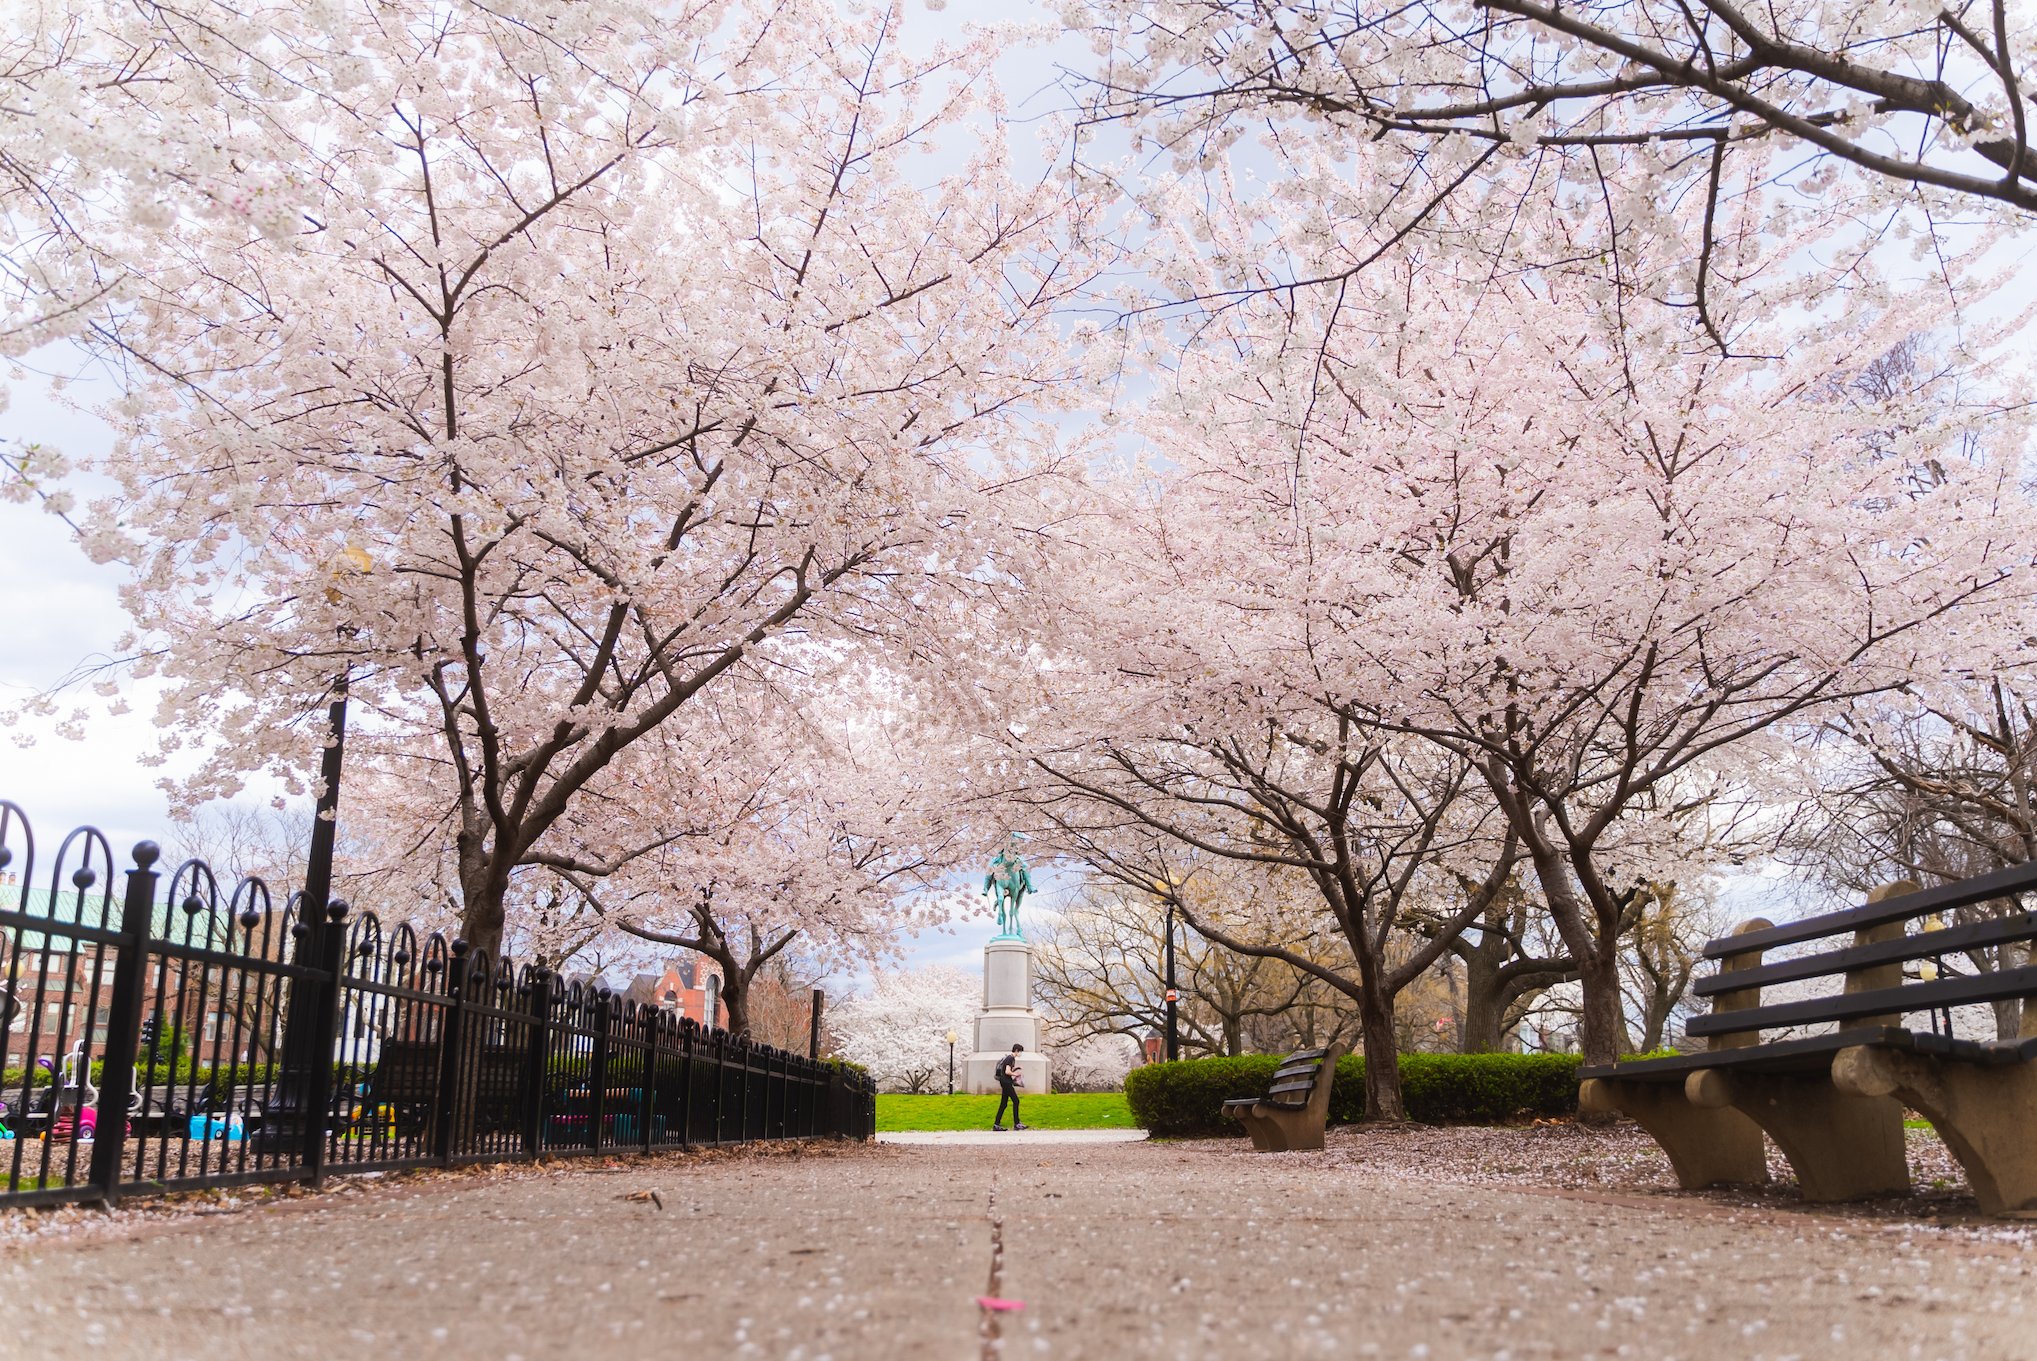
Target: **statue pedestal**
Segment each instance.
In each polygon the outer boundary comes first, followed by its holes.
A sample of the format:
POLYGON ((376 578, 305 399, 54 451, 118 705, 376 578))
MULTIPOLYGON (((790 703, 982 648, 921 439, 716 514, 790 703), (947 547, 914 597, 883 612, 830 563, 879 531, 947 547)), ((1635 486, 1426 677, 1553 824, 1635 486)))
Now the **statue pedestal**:
POLYGON ((1042 1020, 1030 1007, 1031 978, 1031 947, 1019 936, 999 935, 985 945, 984 1007, 975 1022, 973 1048, 961 1072, 964 1092, 997 1094, 995 1067, 1016 1042, 1025 1046, 1019 1059, 1025 1095, 1049 1091, 1049 1059, 1041 1052, 1042 1020))

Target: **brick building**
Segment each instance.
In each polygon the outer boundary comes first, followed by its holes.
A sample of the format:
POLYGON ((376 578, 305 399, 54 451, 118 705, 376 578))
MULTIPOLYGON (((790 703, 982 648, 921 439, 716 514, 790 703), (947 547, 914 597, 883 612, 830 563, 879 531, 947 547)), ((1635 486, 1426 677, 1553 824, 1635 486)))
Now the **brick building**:
POLYGON ((721 978, 720 965, 704 956, 689 952, 685 955, 665 961, 660 972, 643 972, 635 975, 622 994, 625 1000, 672 1010, 701 1024, 726 1024, 726 1013, 720 1004, 721 978))

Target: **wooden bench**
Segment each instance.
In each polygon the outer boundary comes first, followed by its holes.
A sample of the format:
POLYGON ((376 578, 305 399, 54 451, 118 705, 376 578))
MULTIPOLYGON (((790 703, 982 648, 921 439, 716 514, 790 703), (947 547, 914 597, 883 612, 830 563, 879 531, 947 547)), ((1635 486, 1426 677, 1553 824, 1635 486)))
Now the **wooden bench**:
MULTIPOLYGON (((396 1139, 424 1138, 440 1097, 441 1043, 433 1040, 386 1040, 357 1100, 359 1109, 345 1132, 358 1138, 393 1125, 396 1139)), ((525 1098, 525 1049, 491 1045, 470 1054, 467 1070, 462 1075, 471 1131, 490 1134, 517 1129, 525 1098)))
POLYGON ((1335 1043, 1327 1048, 1298 1051, 1282 1060, 1264 1097, 1228 1100, 1223 1103, 1224 1114, 1242 1123, 1258 1151, 1295 1151, 1320 1150, 1324 1145, 1324 1130, 1336 1064, 1345 1049, 1335 1043))
MULTIPOLYGON (((1876 890, 1865 906, 1778 926, 1759 918, 1705 947, 1719 969, 1693 989, 1713 1002, 1710 1014, 1692 1019, 1686 1034, 1707 1039, 1706 1052, 1581 1068, 1580 1109, 1632 1116, 1666 1151, 1684 1188, 1765 1182, 1764 1133, 1788 1159, 1808 1200, 1831 1201, 1907 1192, 1910 1186, 1903 1122, 1905 1106, 1929 1118, 1963 1169, 1985 1214, 2037 1211, 2037 1005, 2025 1000, 2018 1039, 1987 1041, 1955 1035, 1954 1010, 2037 996, 2037 913, 2027 912, 1951 926, 1938 925, 1941 915, 2037 888, 2037 862, 1925 890, 1904 882, 1876 890), (1987 947, 2015 965, 1988 973, 1951 974, 1942 962, 1987 947), (1832 986, 1840 990, 1763 1005, 1762 989, 1779 985, 1832 986), (1763 1030, 1825 1026, 1821 1032, 1762 1039, 1763 1030), (1808 946, 1808 951, 1769 961, 1767 951, 1808 946), (1904 982, 1904 965, 1914 962, 1919 981, 1904 982)), ((1977 1018, 1992 1032, 1992 1013, 1977 1018)))
POLYGON ((396 1139, 418 1139, 424 1135, 429 1116, 438 1097, 440 1045, 436 1040, 390 1040, 384 1040, 360 1093, 358 1110, 345 1133, 353 1137, 373 1137, 382 1131, 392 1131, 396 1139))

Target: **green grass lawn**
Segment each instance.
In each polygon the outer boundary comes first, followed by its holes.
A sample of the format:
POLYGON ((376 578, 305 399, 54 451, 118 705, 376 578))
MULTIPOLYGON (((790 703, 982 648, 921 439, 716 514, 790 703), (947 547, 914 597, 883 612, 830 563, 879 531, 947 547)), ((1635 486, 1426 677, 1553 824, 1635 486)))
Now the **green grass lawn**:
MULTIPOLYGON (((927 1131, 989 1128, 999 1098, 991 1095, 921 1095, 879 1094, 876 1098, 876 1127, 879 1132, 927 1131)), ((1021 1100, 1027 1126, 1042 1129, 1130 1128, 1134 1126, 1123 1093, 1083 1094, 1027 1094, 1021 1100)))

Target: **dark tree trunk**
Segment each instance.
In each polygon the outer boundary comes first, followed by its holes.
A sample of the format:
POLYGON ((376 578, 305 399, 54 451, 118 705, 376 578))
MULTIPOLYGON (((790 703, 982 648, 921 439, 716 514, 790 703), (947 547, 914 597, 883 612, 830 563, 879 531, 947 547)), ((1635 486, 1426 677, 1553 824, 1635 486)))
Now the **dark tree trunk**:
POLYGON ((505 926, 505 914, 501 894, 489 892, 485 883, 466 897, 459 934, 475 952, 485 951, 495 960, 500 960, 505 926))
POLYGON ((1582 1010, 1579 1038, 1580 1053, 1587 1064, 1606 1064, 1614 1061, 1629 1048, 1617 964, 1617 950, 1609 947, 1580 960, 1579 979, 1582 985, 1582 1010))
POLYGON ((1657 989, 1649 998, 1645 1009, 1643 1032, 1637 1052, 1647 1053, 1663 1048, 1667 1023, 1681 994, 1672 997, 1667 990, 1657 989))
POLYGON ((1511 944, 1501 931, 1488 928, 1480 930, 1478 942, 1472 943, 1468 932, 1453 945, 1453 952, 1464 966, 1462 1017, 1458 1039, 1461 1053, 1497 1052, 1501 1047, 1505 1016, 1511 999, 1504 968, 1512 951, 1511 944))
POLYGON ((1530 831, 1523 836, 1553 923, 1576 965, 1582 996, 1579 1048, 1586 1064, 1613 1063, 1625 1047, 1626 1038, 1618 964, 1619 952, 1617 921, 1611 930, 1597 930, 1604 925, 1593 903, 1587 902, 1571 877, 1569 866, 1531 818, 1526 819, 1530 831))
POLYGON ((725 1029, 732 1035, 745 1035, 750 1029, 749 981, 742 970, 730 968, 724 963, 720 999, 726 1014, 725 1029))
POLYGON ((1368 989, 1360 1000, 1361 1024, 1367 1120, 1405 1121, 1406 1116, 1398 1067, 1398 1048, 1394 1031, 1394 1015, 1391 1003, 1373 989, 1368 989))
POLYGON ((1487 977, 1481 980, 1479 966, 1467 959, 1466 988, 1460 1037, 1460 1051, 1467 1053, 1497 1053, 1502 1047, 1504 1016, 1508 1005, 1493 976, 1497 972, 1489 967, 1484 970, 1487 977))

